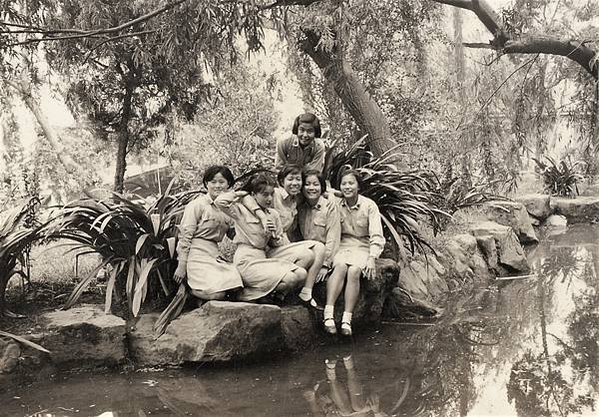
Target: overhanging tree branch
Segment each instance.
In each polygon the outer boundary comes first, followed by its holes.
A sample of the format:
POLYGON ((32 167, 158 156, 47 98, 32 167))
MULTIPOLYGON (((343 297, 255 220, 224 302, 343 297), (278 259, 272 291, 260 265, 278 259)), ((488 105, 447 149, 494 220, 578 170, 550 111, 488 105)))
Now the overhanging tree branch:
MULTIPOLYGON (((533 35, 523 36, 516 39, 505 32, 500 16, 496 13, 486 0, 430 0, 437 3, 465 9, 472 11, 495 38, 489 42, 490 47, 504 54, 545 54, 565 57, 579 64, 595 79, 599 78, 597 59, 599 53, 587 46, 588 40, 561 39, 544 35, 533 35)), ((480 48, 482 44, 477 44, 464 45, 480 48)))

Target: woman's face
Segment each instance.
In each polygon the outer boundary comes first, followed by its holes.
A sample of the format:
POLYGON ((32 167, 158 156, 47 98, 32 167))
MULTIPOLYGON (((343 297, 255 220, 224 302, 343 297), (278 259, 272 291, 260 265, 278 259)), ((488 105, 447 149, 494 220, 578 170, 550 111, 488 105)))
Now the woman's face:
POLYGON ((206 183, 207 190, 210 197, 214 199, 219 195, 229 189, 230 186, 228 182, 225 178, 221 173, 217 173, 212 179, 206 183))
POLYGON ((298 135, 299 142, 302 146, 306 146, 313 142, 315 138, 315 130, 312 123, 307 123, 303 122, 298 125, 298 132, 297 137, 298 135))
POLYGON ((252 193, 258 205, 262 208, 268 208, 272 207, 274 191, 274 187, 269 185, 265 187, 262 191, 252 193))
POLYGON ((348 174, 342 178, 340 185, 340 189, 345 199, 351 199, 357 197, 359 189, 359 185, 357 180, 353 174, 348 174))
POLYGON ((297 173, 290 173, 284 178, 283 183, 283 187, 289 194, 294 196, 300 193, 302 184, 301 174, 297 173))
POLYGON ((303 195, 307 200, 312 201, 318 200, 322 193, 321 185, 319 180, 316 175, 310 175, 305 178, 305 182, 303 186, 303 195))

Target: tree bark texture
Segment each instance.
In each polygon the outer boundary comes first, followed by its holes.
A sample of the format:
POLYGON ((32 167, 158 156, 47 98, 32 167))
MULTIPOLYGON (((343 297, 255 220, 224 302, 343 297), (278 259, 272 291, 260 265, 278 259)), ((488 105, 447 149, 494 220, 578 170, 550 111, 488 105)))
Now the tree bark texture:
POLYGON ((30 82, 26 79, 22 79, 18 82, 14 82, 6 79, 6 83, 15 90, 34 116, 50 145, 54 150, 57 158, 69 174, 76 174, 83 171, 81 166, 72 159, 69 153, 65 149, 59 136, 51 126, 49 121, 43 112, 37 100, 33 95, 33 90, 30 82))
POLYGON ((123 98, 123 102, 121 118, 118 129, 118 145, 116 163, 114 182, 114 191, 121 193, 124 191, 124 178, 125 176, 127 163, 126 158, 128 150, 129 140, 129 123, 132 113, 132 99, 135 88, 135 84, 133 75, 131 70, 125 78, 125 90, 123 98))
POLYGON ((354 119, 360 130, 368 134, 370 150, 378 157, 394 147, 388 122, 380 107, 366 90, 364 86, 351 66, 349 62, 345 61, 337 51, 326 51, 319 47, 319 37, 316 33, 309 31, 304 31, 305 36, 300 45, 303 51, 308 54, 321 70, 326 81, 331 83, 346 109, 354 119))

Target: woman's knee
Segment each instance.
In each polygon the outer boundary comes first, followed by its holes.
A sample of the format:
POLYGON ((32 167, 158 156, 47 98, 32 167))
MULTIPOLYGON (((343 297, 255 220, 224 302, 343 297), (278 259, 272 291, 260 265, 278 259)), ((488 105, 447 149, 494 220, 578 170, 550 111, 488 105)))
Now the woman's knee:
POLYGON ((298 283, 302 283, 306 280, 307 276, 307 271, 303 268, 297 268, 294 272, 295 276, 296 274, 296 279, 298 283))
POLYGON ((225 299, 225 297, 226 293, 223 291, 214 293, 210 293, 208 294, 203 291, 197 290, 192 289, 191 291, 192 295, 203 300, 221 300, 225 299))
POLYGON ((359 267, 352 265, 348 268, 347 272, 348 280, 359 280, 361 275, 362 271, 359 267))

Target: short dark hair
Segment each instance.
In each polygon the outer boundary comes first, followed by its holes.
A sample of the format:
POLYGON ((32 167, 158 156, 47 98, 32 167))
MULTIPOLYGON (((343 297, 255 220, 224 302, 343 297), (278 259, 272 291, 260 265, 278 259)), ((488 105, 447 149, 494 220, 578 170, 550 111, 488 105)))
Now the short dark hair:
POLYGON ((339 184, 336 186, 340 187, 342 181, 345 176, 352 175, 354 176, 358 184, 358 189, 361 190, 363 189, 363 183, 362 178, 360 172, 356 170, 351 168, 347 168, 340 173, 339 178, 339 184))
POLYGON ((252 193, 260 193, 268 186, 276 187, 276 183, 272 177, 272 176, 266 173, 260 172, 251 177, 247 184, 243 188, 243 190, 252 193))
POLYGON ((234 176, 229 168, 225 166, 221 165, 212 165, 206 169, 203 178, 203 183, 205 187, 208 182, 213 180, 216 175, 220 173, 227 181, 229 187, 233 186, 235 182, 234 176))
POLYGON ((289 164, 282 167, 280 171, 278 172, 277 176, 277 180, 278 184, 282 187, 284 182, 284 180, 288 175, 293 174, 297 174, 301 175, 302 173, 302 168, 298 165, 293 164, 289 164))
POLYGON ((320 184, 321 188, 321 193, 325 193, 327 188, 326 185, 326 181, 324 177, 320 171, 312 169, 305 171, 302 174, 302 184, 305 185, 306 181, 306 179, 310 176, 316 176, 320 184))
POLYGON ((308 123, 312 125, 314 129, 315 133, 315 138, 320 138, 322 133, 321 128, 320 121, 318 117, 312 113, 303 113, 296 117, 292 128, 292 132, 295 136, 298 134, 298 130, 300 123, 308 123))

